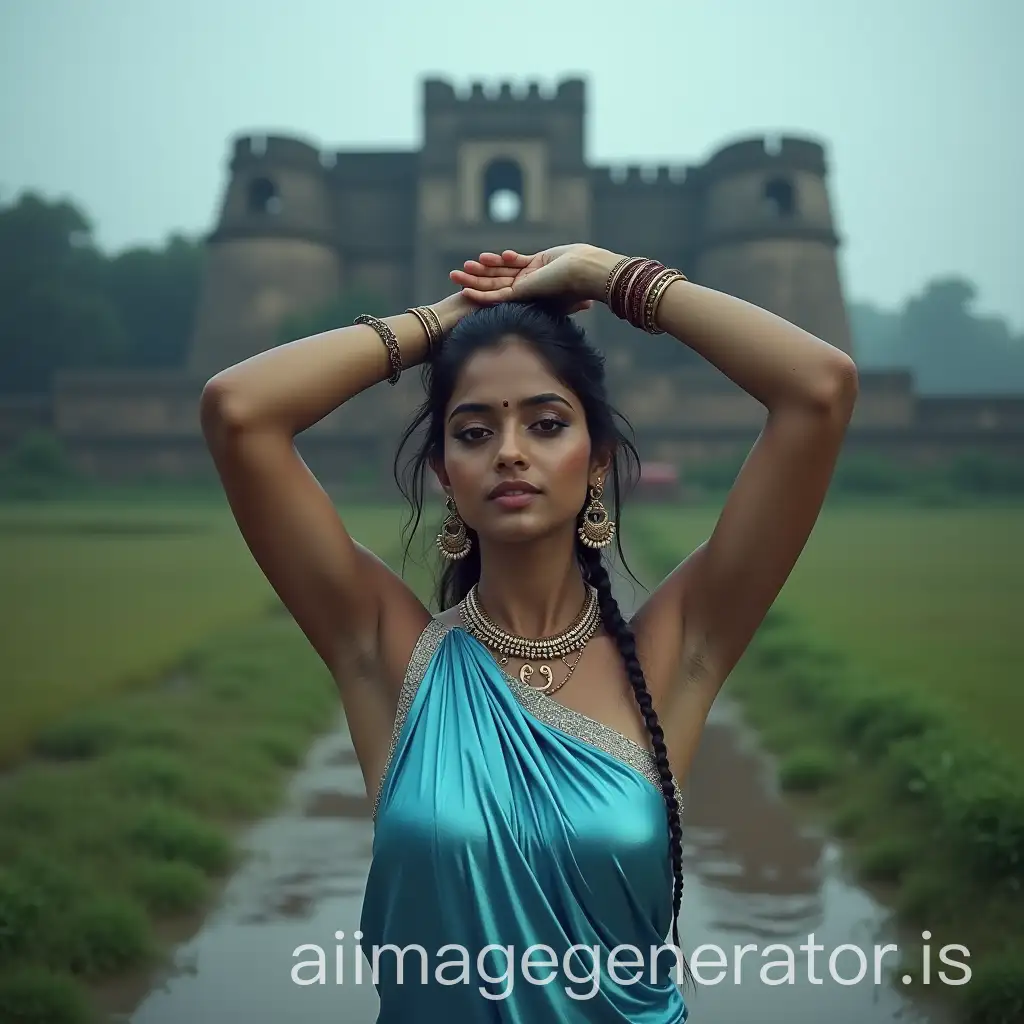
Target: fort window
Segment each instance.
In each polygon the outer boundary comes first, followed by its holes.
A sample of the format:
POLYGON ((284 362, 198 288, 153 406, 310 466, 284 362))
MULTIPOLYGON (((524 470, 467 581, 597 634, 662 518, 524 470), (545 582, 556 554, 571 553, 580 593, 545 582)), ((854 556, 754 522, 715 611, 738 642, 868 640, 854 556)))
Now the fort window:
POLYGON ((776 178, 768 181, 765 186, 763 195, 765 208, 774 216, 789 217, 795 213, 795 190, 791 181, 783 178, 776 178))
POLYGON ((509 159, 500 159, 491 163, 486 169, 483 182, 485 211, 489 220, 496 222, 511 222, 521 218, 523 211, 523 176, 519 165, 509 159))
POLYGON ((250 212, 261 214, 268 214, 273 215, 279 213, 281 209, 281 200, 276 185, 269 178, 261 177, 250 181, 248 188, 248 208, 250 212))

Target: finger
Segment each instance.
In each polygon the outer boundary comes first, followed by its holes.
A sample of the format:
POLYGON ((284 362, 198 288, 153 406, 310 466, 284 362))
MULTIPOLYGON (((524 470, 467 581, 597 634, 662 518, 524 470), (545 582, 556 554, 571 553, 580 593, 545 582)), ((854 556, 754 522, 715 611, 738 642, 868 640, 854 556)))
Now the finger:
POLYGON ((452 270, 449 275, 451 280, 462 287, 469 287, 477 289, 490 291, 511 286, 513 281, 510 275, 496 276, 477 275, 458 270, 452 270))
POLYGON ((463 266, 466 272, 477 276, 492 277, 497 274, 508 276, 511 268, 503 264, 495 266, 491 265, 486 265, 478 261, 466 260, 463 266))
POLYGON ((512 290, 510 287, 492 291, 484 291, 468 287, 462 289, 462 294, 470 301, 480 305, 488 305, 511 300, 512 296, 512 290))
POLYGON ((478 261, 467 261, 474 262, 479 266, 485 266, 489 268, 522 268, 528 265, 533 256, 521 255, 512 250, 505 250, 499 255, 492 252, 484 252, 480 254, 478 261))
POLYGON ((513 250, 504 250, 500 257, 505 265, 520 268, 525 267, 533 260, 534 256, 521 254, 513 250))

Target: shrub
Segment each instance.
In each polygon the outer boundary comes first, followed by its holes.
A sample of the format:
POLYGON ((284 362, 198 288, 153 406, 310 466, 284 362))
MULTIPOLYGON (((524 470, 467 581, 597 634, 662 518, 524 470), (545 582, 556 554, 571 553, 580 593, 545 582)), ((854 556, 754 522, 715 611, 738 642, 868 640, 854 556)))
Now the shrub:
POLYGON ((836 759, 830 752, 813 748, 804 748, 793 753, 786 757, 779 766, 779 780, 783 790, 808 792, 820 789, 834 778, 837 773, 836 759))
POLYGON ((0 868, 0 965, 8 964, 30 955, 33 942, 45 913, 45 904, 40 893, 11 871, 0 868))
POLYGON ((838 717, 838 729, 845 740, 872 756, 882 753, 892 742, 909 737, 919 736, 937 724, 938 717, 935 711, 905 693, 862 688, 848 690, 845 696, 845 704, 838 717))
POLYGON ((194 910, 205 901, 208 891, 208 882, 202 871, 190 864, 180 861, 142 861, 136 864, 132 872, 131 885, 132 890, 151 912, 162 914, 179 914, 194 910))
POLYGON ((913 863, 917 846, 901 838, 889 837, 873 841, 860 854, 860 870, 863 877, 870 880, 882 882, 897 882, 913 863))
POLYGON ((104 759, 101 766, 105 777, 116 792, 132 795, 161 798, 175 797, 185 791, 189 780, 188 768, 175 756, 159 750, 147 750, 139 748, 117 751, 104 759))
POLYGON ((929 805, 948 841, 964 849, 976 876, 986 882, 1011 881, 1019 876, 1024 866, 1024 794, 1014 782, 1013 773, 989 752, 984 752, 953 736, 936 731, 897 742, 890 750, 893 778, 899 790, 914 795, 929 805))
POLYGON ((92 758, 113 748, 126 735, 125 723, 115 717, 99 712, 89 711, 46 728, 37 738, 35 745, 36 754, 54 760, 76 760, 92 758))
POLYGON ((134 848, 157 859, 180 861, 196 866, 209 874, 216 874, 225 870, 232 861, 232 848, 230 842, 219 830, 186 812, 169 806, 154 805, 145 809, 132 821, 128 830, 128 839, 134 848))
POLYGON ((94 896, 66 912, 54 934, 60 951, 62 964, 75 973, 91 978, 101 978, 145 962, 152 954, 155 947, 148 920, 142 907, 126 895, 107 894, 94 896))
POLYGON ((92 1024, 94 1018, 85 994, 72 977, 40 966, 26 966, 0 974, 0 1020, 7 1024, 92 1024))
POLYGON ((970 1024, 1019 1024, 1024 1018, 1024 948, 1011 950, 986 958, 973 969, 971 979, 964 992, 967 1003, 967 1019, 970 1024))

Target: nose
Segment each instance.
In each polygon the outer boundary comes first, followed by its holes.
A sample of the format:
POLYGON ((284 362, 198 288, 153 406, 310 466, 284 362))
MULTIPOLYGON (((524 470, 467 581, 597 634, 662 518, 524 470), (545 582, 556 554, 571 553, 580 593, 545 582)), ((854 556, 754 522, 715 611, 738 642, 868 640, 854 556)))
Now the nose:
POLYGON ((517 423, 511 417, 504 425, 500 435, 500 443, 497 450, 496 459, 496 468, 504 468, 511 467, 524 468, 528 465, 517 423))

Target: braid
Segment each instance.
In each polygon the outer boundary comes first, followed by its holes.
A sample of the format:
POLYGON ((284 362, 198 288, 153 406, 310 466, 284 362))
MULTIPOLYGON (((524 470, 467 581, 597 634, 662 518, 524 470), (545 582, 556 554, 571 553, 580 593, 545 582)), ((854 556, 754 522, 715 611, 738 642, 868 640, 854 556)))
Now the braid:
POLYGON ((637 653, 634 634, 622 615, 612 591, 609 575, 598 550, 579 545, 578 549, 589 579, 597 591, 599 607, 603 625, 616 644, 623 659, 635 697, 645 721, 651 739, 668 816, 670 853, 674 879, 673 890, 672 939, 682 958, 684 976, 687 982, 692 982, 692 973, 680 947, 678 923, 683 887, 682 856, 682 831, 680 811, 673 774, 669 763, 663 730, 654 707, 637 653))

